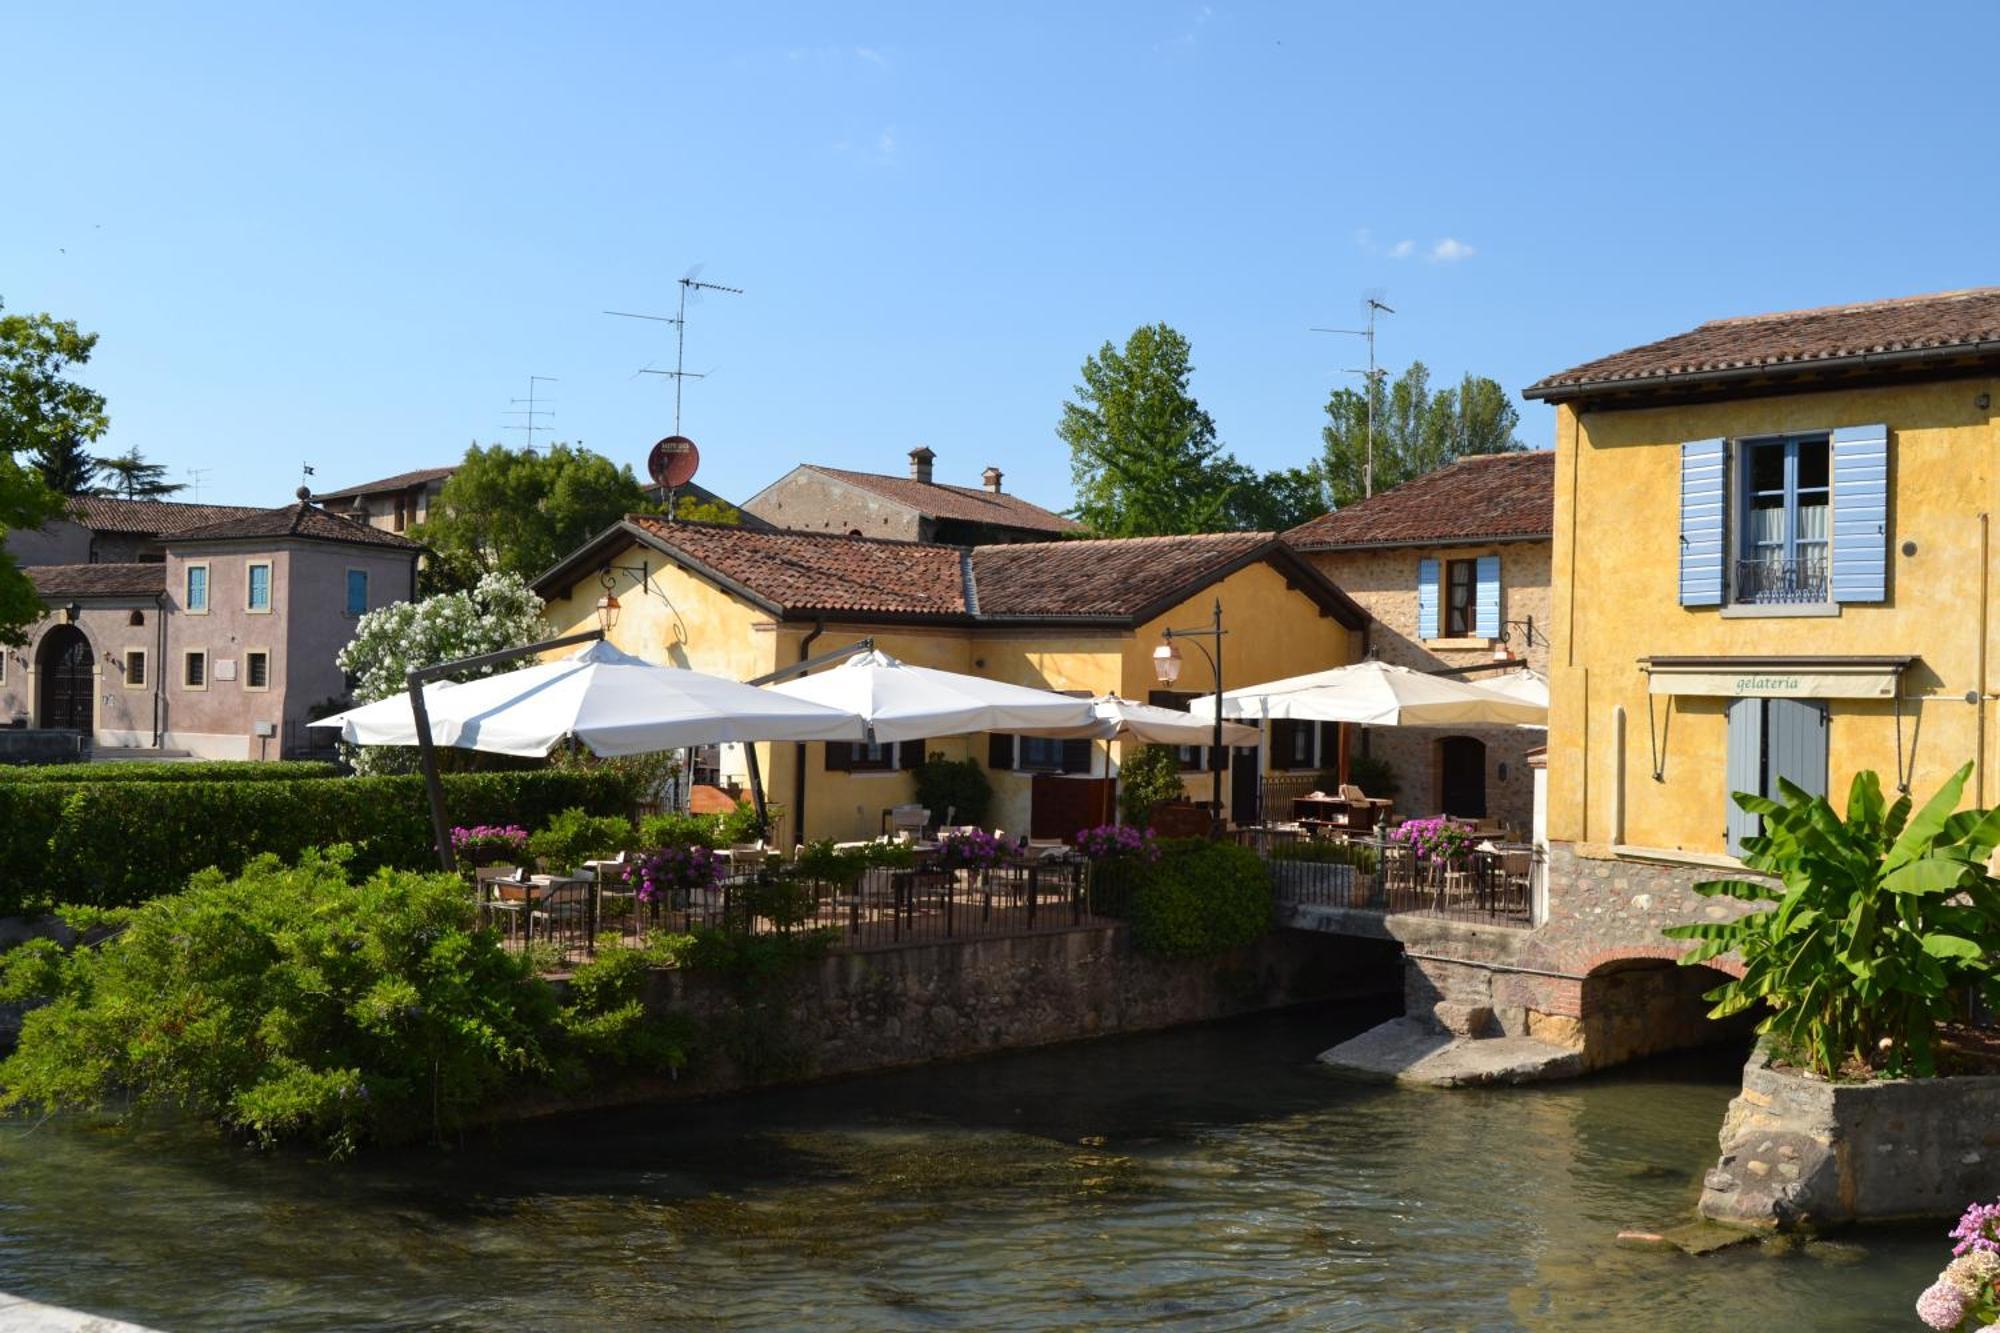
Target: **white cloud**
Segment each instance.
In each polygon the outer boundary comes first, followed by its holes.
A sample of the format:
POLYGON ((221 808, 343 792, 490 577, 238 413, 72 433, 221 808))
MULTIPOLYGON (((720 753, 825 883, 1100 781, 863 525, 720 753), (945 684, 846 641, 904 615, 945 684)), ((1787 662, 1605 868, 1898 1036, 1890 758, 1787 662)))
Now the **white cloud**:
POLYGON ((1406 239, 1396 243, 1387 252, 1391 258, 1400 259, 1409 257, 1414 251, 1414 242, 1406 239))
POLYGON ((884 160, 888 160, 894 156, 897 146, 893 127, 883 129, 877 139, 876 147, 878 157, 884 160))
POLYGON ((1476 253, 1474 247, 1451 237, 1445 237, 1432 246, 1427 256, 1432 263, 1455 263, 1471 257, 1476 253))
POLYGON ((863 61, 882 67, 886 67, 888 63, 887 58, 875 49, 863 46, 854 48, 854 56, 863 61))

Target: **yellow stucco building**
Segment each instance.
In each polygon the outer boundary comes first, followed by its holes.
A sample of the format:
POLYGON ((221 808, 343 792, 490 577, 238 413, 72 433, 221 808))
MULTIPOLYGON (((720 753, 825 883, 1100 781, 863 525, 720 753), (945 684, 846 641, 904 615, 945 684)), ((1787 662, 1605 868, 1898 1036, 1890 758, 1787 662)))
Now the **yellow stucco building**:
POLYGON ((1586 859, 1710 864, 1728 860, 1757 825, 1728 798, 1733 790, 1775 793, 1781 777, 1842 800, 1853 774, 1869 768, 1923 796, 1964 762, 1976 763, 1975 800, 2000 801, 1990 661, 1994 655, 1992 514, 2000 507, 2000 288, 1720 321, 1546 378, 1527 393, 1557 406, 1548 836, 1586 859))
MULTIPOLYGON (((1151 659, 1162 629, 1205 623, 1219 598, 1226 623, 1224 682, 1232 688, 1359 660, 1368 619, 1336 586, 1271 534, 1239 533, 1110 541, 1064 541, 975 548, 790 531, 767 532, 631 516, 570 555, 536 582, 556 632, 591 629, 599 596, 615 592, 622 610, 611 641, 633 654, 736 679, 750 679, 870 636, 880 650, 907 662, 1052 690, 1162 701, 1151 659)), ((1071 787, 1116 772, 1119 745, 974 736, 941 737, 908 746, 758 745, 757 759, 770 800, 786 809, 784 838, 855 837, 878 833, 884 810, 914 798, 912 768, 928 751, 973 758, 987 768, 996 796, 986 823, 1016 833, 1061 821, 1071 787)), ((1262 761, 1256 752, 1240 752, 1225 774, 1225 801, 1240 822, 1254 810, 1262 761)), ((1199 653, 1191 652, 1180 689, 1200 693, 1213 686, 1199 653)), ((1210 778, 1196 771, 1190 794, 1206 798, 1210 778)))

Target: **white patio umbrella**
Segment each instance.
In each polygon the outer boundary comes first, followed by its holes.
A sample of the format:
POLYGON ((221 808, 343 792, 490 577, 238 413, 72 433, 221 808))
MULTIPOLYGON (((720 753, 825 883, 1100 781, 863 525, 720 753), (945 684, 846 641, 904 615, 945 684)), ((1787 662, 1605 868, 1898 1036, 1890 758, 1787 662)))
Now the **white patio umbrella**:
MULTIPOLYGON (((1228 691, 1222 697, 1224 717, 1328 721, 1380 726, 1546 724, 1547 708, 1452 679, 1370 659, 1347 666, 1228 691)), ((1213 717, 1214 699, 1210 697, 1190 701, 1191 715, 1213 717)))
MULTIPOLYGON (((599 641, 566 658, 463 683, 434 683, 423 688, 434 744, 497 753, 542 757, 564 739, 575 738, 600 756, 619 756, 725 742, 859 740, 866 734, 861 719, 848 712, 700 672, 654 664, 599 641)), ((309 724, 339 729, 343 740, 362 745, 416 745, 417 737, 410 697, 403 693, 309 724)))
POLYGON ((1481 678, 1475 682, 1480 689, 1532 704, 1545 709, 1550 705, 1548 678, 1526 667, 1481 678))
MULTIPOLYGON (((1213 717, 1196 717, 1187 712, 1136 702, 1112 694, 1091 699, 1092 720, 1082 726, 1031 730, 1022 734, 1062 738, 1114 739, 1128 737, 1154 743, 1174 745, 1213 745, 1214 739, 1213 717)), ((1254 725, 1224 721, 1223 744, 1235 746, 1248 746, 1257 744, 1260 732, 1254 725)))
POLYGON ((964 674, 906 664, 877 650, 859 654, 822 672, 763 687, 770 693, 807 701, 863 718, 875 743, 888 743, 986 731, 1017 732, 1044 727, 1085 726, 1094 720, 1089 700, 964 674))

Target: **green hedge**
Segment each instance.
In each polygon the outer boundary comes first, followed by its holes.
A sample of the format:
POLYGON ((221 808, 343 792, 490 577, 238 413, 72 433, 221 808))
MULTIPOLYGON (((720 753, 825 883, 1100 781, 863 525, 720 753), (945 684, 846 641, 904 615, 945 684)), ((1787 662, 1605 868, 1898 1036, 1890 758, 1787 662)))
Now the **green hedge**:
POLYGON ((1135 944, 1146 953, 1172 958, 1210 957, 1256 941, 1271 929, 1274 917, 1274 897, 1267 869, 1254 851, 1233 843, 1191 838, 1162 841, 1160 860, 1132 887, 1127 911, 1135 944))
MULTIPOLYGON (((290 862, 310 848, 352 843, 357 873, 383 866, 422 869, 436 865, 423 780, 414 775, 268 782, 122 783, 0 782, 0 916, 62 904, 125 907, 181 888, 195 871, 212 865, 233 876, 256 854, 269 851, 290 862)), ((514 824, 537 829, 558 811, 575 805, 597 814, 630 815, 636 793, 624 774, 599 770, 445 775, 448 815, 454 825, 514 824)))
POLYGON ((114 783, 153 782, 160 783, 290 781, 340 777, 340 767, 325 761, 201 761, 197 762, 137 761, 123 762, 9 766, 0 764, 0 784, 46 782, 75 783, 114 783))

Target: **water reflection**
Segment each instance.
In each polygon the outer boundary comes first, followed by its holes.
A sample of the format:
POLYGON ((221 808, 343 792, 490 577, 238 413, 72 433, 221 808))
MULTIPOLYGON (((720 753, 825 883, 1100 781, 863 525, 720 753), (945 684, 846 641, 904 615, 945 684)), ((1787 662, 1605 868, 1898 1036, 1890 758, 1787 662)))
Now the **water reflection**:
POLYGON ((0 1131, 0 1289, 176 1328, 798 1327, 891 1329, 1210 1328, 1877 1328, 1907 1323, 1910 1301, 1936 1268, 1936 1231, 1866 1236, 1863 1249, 1741 1250, 1697 1260, 1615 1247, 1618 1228, 1678 1221, 1691 1203, 1734 1078, 1727 1060, 1667 1064, 1575 1084, 1491 1092, 1415 1092, 1344 1082, 1311 1063, 1313 1053, 1377 1016, 1346 1007, 1091 1044, 734 1099, 577 1117, 484 1137, 445 1157, 394 1153, 345 1168, 247 1154, 168 1130, 115 1135, 75 1126, 0 1131))

